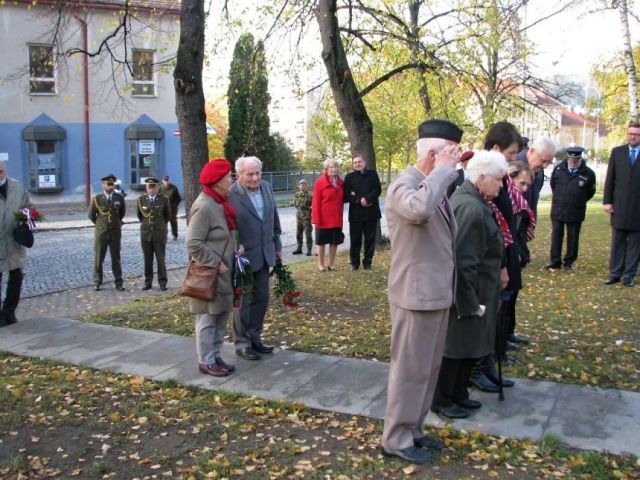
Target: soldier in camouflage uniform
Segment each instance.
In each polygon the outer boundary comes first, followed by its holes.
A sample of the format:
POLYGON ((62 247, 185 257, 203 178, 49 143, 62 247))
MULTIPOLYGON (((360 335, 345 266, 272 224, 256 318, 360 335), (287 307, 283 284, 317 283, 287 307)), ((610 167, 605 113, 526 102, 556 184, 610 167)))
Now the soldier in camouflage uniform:
POLYGON ((139 197, 137 203, 137 216, 140 221, 141 242, 144 258, 144 268, 145 284, 142 290, 148 290, 152 288, 153 274, 153 257, 156 257, 158 276, 158 281, 161 290, 167 290, 167 275, 165 263, 165 253, 168 229, 167 224, 171 218, 171 210, 169 198, 158 193, 158 180, 152 176, 145 180, 147 193, 139 197))
POLYGON ((296 238, 297 240, 297 249, 291 253, 295 255, 302 254, 303 240, 303 233, 305 234, 307 247, 307 256, 311 256, 313 243, 312 238, 311 208, 312 196, 308 189, 308 182, 304 179, 299 180, 299 191, 294 194, 294 206, 297 210, 296 216, 297 224, 296 238))
POLYGON ((115 175, 107 175, 101 179, 103 191, 92 199, 88 214, 89 218, 95 225, 94 252, 95 252, 93 277, 95 290, 99 292, 103 279, 103 264, 108 247, 110 251, 112 270, 115 280, 115 288, 119 291, 124 291, 120 256, 121 246, 121 228, 126 209, 124 196, 114 191, 114 187, 116 179, 115 175))

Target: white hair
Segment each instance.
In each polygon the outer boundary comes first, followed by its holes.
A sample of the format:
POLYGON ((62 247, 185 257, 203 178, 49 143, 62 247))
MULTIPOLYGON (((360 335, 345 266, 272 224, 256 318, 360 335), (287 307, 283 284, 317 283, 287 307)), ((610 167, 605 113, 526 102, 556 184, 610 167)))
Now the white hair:
POLYGON ((492 150, 482 150, 480 151, 476 151, 474 155, 469 161, 466 168, 466 174, 468 179, 473 183, 475 183, 481 175, 492 176, 503 176, 507 171, 508 165, 504 155, 498 151, 492 150))
POLYGON ((417 156, 417 161, 419 162, 425 159, 429 151, 439 152, 441 150, 447 145, 446 140, 438 138, 421 138, 416 142, 417 156))
POLYGON ((235 167, 236 173, 240 174, 243 170, 245 163, 249 162, 253 162, 254 163, 262 170, 262 163, 260 159, 258 157, 254 156, 248 156, 244 157, 239 157, 235 162, 235 167))
POLYGON ((531 147, 538 152, 543 152, 547 150, 550 150, 552 154, 555 154, 557 147, 555 141, 548 137, 540 136, 535 139, 531 147))
POLYGON ((327 171, 331 165, 335 164, 335 165, 339 167, 339 163, 336 159, 332 158, 327 158, 323 163, 323 170, 327 171))

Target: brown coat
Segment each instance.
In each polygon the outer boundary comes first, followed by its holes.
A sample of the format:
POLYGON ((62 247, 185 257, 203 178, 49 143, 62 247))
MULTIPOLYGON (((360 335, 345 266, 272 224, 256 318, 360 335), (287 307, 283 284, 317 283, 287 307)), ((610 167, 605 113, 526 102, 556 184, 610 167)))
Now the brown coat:
POLYGON ((426 178, 415 166, 410 166, 389 187, 385 202, 385 210, 391 243, 391 264, 388 279, 388 295, 390 304, 408 310, 434 310, 447 309, 453 304, 455 284, 455 273, 454 269, 456 224, 453 216, 447 213, 446 208, 451 211, 445 196, 447 188, 458 176, 454 168, 444 167, 434 168, 426 178))
POLYGON ((233 292, 231 274, 234 255, 236 248, 235 231, 230 232, 227 226, 223 206, 204 193, 200 193, 190 209, 190 219, 186 236, 186 243, 189 257, 204 265, 216 266, 220 260, 220 255, 223 255, 223 262, 229 269, 223 273, 219 273, 217 294, 215 300, 211 302, 190 298, 190 311, 195 314, 204 313, 215 314, 232 310, 233 292), (226 242, 226 249, 222 253, 226 242))

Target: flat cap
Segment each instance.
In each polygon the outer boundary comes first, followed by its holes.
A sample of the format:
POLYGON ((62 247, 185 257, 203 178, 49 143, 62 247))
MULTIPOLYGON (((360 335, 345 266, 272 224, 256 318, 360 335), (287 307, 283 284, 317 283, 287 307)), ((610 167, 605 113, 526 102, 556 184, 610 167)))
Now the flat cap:
POLYGON ((110 174, 101 178, 101 181, 104 182, 114 182, 114 184, 116 180, 116 176, 114 174, 110 174))
POLYGON ((437 138, 449 140, 458 143, 460 142, 463 132, 458 126, 453 123, 446 120, 438 119, 431 119, 433 120, 428 120, 419 125, 418 130, 419 138, 437 138))

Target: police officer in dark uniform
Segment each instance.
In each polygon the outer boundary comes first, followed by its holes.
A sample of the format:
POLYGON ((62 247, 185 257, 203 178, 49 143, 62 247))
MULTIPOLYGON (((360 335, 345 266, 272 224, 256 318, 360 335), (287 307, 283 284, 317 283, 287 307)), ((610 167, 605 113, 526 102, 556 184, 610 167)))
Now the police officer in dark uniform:
POLYGON ((126 208, 124 196, 114 191, 116 176, 112 174, 101 178, 103 192, 93 197, 89 209, 88 217, 95 225, 94 250, 94 270, 93 277, 95 290, 99 291, 103 282, 103 264, 108 247, 111 255, 112 269, 115 280, 115 288, 119 291, 124 291, 120 256, 121 248, 121 232, 122 220, 125 216, 126 208))
POLYGON ((158 192, 158 180, 152 176, 145 180, 147 193, 140 196, 137 201, 137 216, 140 221, 141 242, 144 258, 144 270, 145 282, 143 290, 151 290, 153 278, 153 260, 154 254, 156 259, 158 275, 158 281, 161 290, 167 290, 167 275, 165 263, 165 252, 168 232, 167 223, 171 218, 171 206, 168 198, 158 192))
POLYGON ((559 269, 563 265, 566 270, 571 271, 578 254, 579 237, 581 225, 585 218, 586 204, 594 196, 596 189, 596 179, 594 171, 587 166, 582 156, 584 149, 580 147, 567 147, 567 158, 556 166, 553 171, 550 182, 553 194, 552 198, 551 217, 552 227, 550 257, 550 261, 544 268, 549 269, 559 269), (564 258, 561 257, 565 226, 567 233, 567 246, 564 258))
POLYGON ((313 240, 312 236, 313 228, 311 221, 311 213, 312 195, 308 189, 308 181, 302 178, 299 182, 299 191, 295 193, 293 204, 296 209, 296 231, 297 249, 292 252, 293 255, 298 255, 303 253, 303 234, 306 238, 307 252, 307 257, 312 255, 313 240))
POLYGON ((169 176, 164 176, 162 185, 159 190, 159 194, 166 196, 169 200, 171 211, 171 217, 170 222, 172 235, 174 240, 178 240, 178 223, 177 221, 178 207, 182 199, 179 190, 175 185, 171 183, 169 176))

